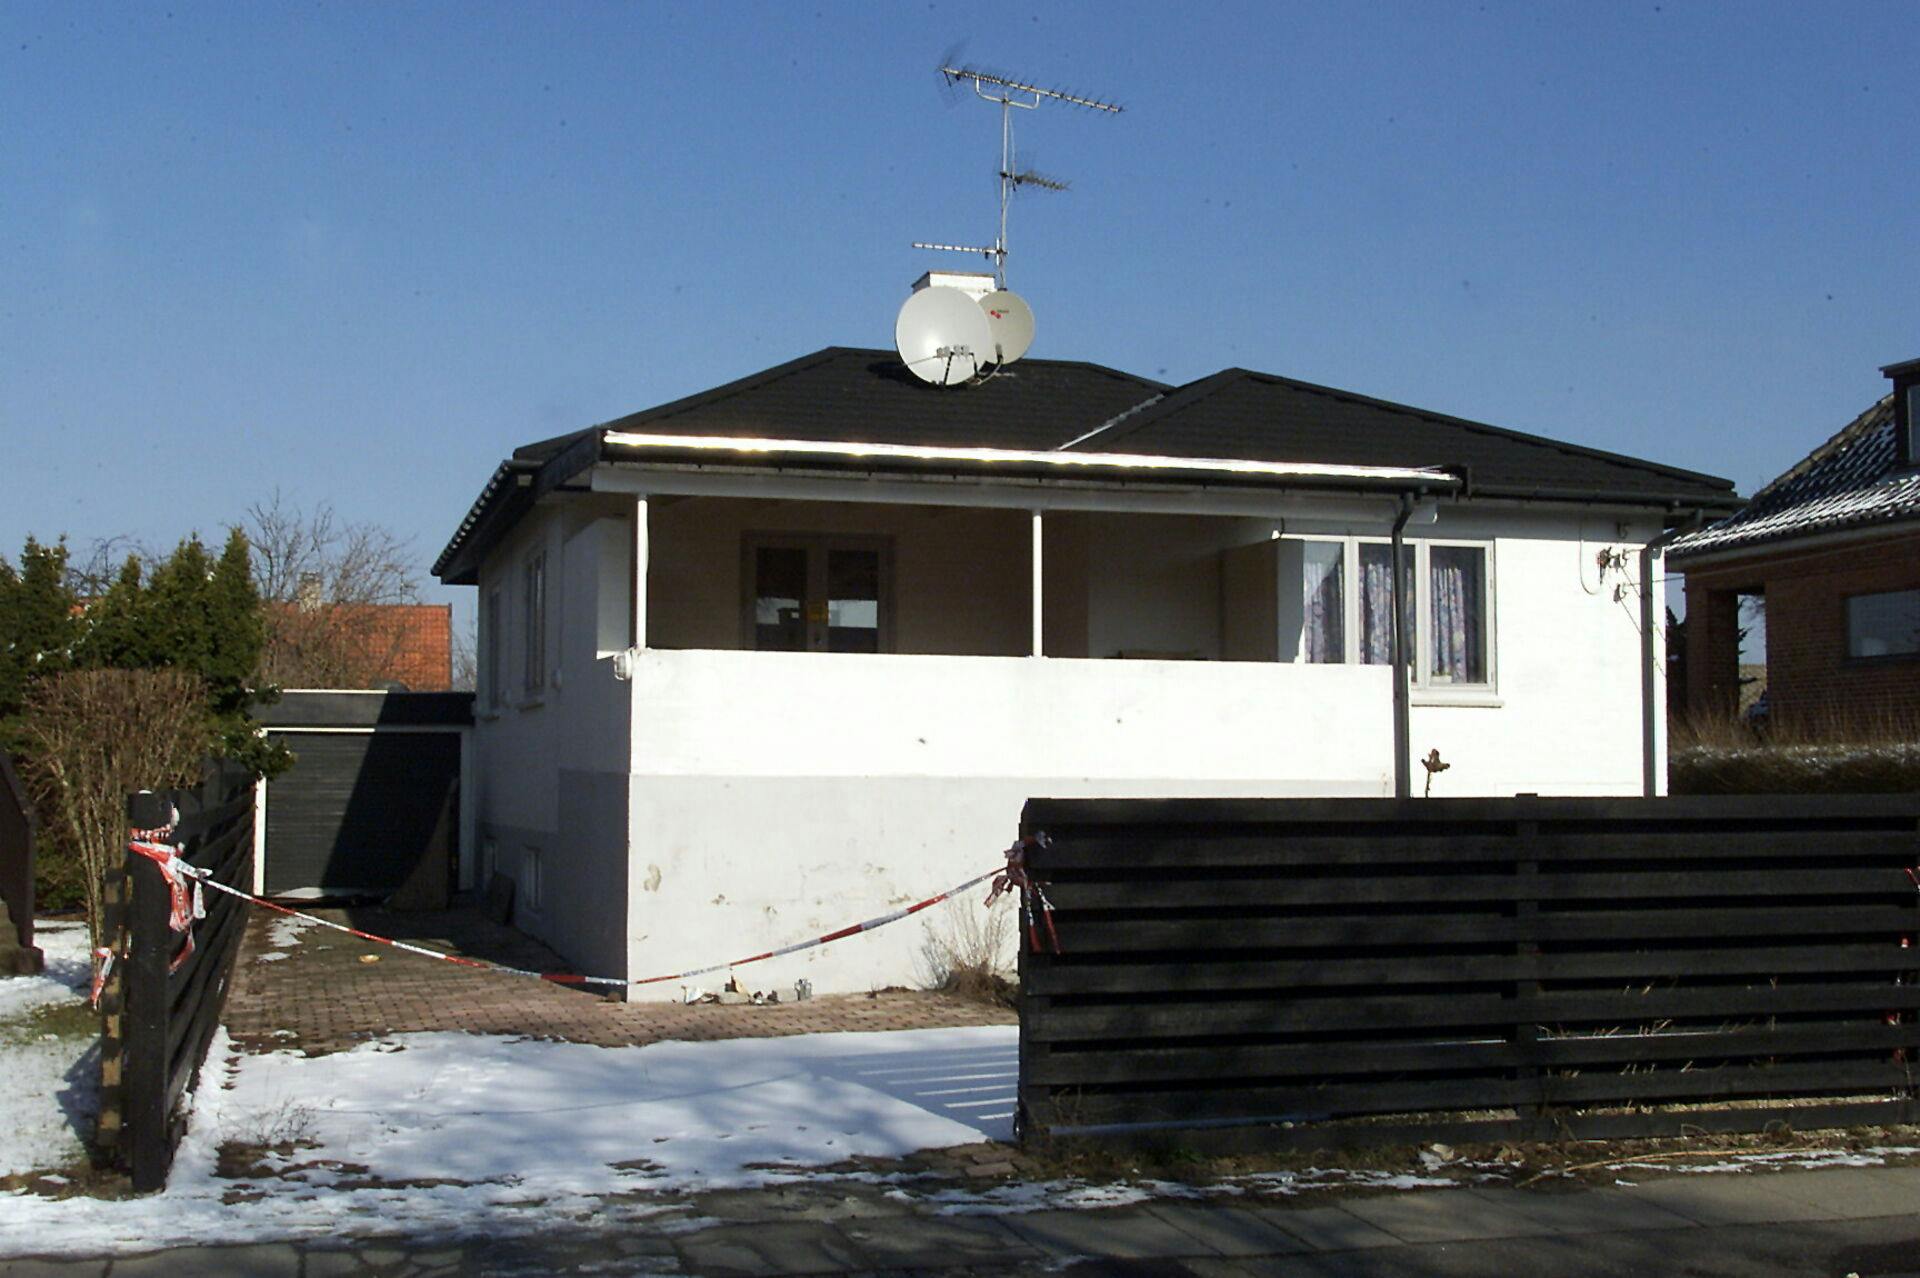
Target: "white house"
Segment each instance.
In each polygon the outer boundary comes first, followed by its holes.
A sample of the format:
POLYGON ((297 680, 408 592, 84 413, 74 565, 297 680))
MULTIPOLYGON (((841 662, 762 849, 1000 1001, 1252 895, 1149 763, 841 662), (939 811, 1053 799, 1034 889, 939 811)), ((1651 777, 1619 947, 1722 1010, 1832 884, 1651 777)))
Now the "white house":
MULTIPOLYGON (((1232 369, 1178 389, 1090 364, 1028 359, 972 387, 932 388, 907 375, 891 351, 830 348, 690 398, 519 450, 498 468, 434 567, 440 579, 481 593, 475 781, 479 838, 464 870, 470 884, 499 872, 517 881, 516 921, 589 973, 638 978, 720 961, 838 928, 994 868, 1031 796, 1418 796, 1429 780, 1416 761, 1439 750, 1435 796, 1652 794, 1664 784, 1664 642, 1650 589, 1663 536, 1739 505, 1727 481, 1258 373, 1232 369), (1397 539, 1406 575, 1404 704, 1396 706, 1391 581, 1397 539)), ((858 990, 911 980, 926 933, 916 921, 752 969, 754 987, 858 990)))

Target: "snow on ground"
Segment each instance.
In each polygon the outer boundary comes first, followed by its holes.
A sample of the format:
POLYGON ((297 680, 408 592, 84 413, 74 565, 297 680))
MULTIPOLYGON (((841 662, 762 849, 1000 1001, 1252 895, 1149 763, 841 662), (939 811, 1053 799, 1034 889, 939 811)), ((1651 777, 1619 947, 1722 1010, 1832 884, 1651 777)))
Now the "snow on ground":
POLYGON ((32 977, 0 977, 0 1021, 13 1021, 21 1014, 38 1007, 68 999, 77 991, 84 995, 90 983, 91 975, 87 927, 84 922, 43 922, 36 922, 35 943, 43 952, 46 961, 44 972, 32 977))
POLYGON ((46 968, 39 976, 0 978, 0 1065, 7 1081, 0 1088, 0 1176, 69 1166, 87 1155, 81 1132, 90 1136, 97 1106, 97 1031, 88 1034, 89 1021, 67 1017, 56 1021, 47 1014, 84 1006, 90 979, 89 939, 85 923, 47 923, 36 926, 35 944, 45 952, 46 968))
POLYGON ((1015 1027, 995 1026, 604 1048, 443 1032, 400 1035, 327 1056, 238 1054, 221 1033, 208 1057, 189 1130, 164 1193, 126 1202, 13 1194, 0 1208, 0 1255, 144 1251, 172 1245, 358 1234, 519 1233, 568 1219, 659 1211, 658 1193, 775 1183, 855 1155, 886 1156, 1009 1136, 1018 1056, 1015 1027), (218 1149, 227 1142, 267 1144, 292 1138, 299 1148, 264 1159, 280 1176, 234 1180, 215 1175, 218 1149))
POLYGON ((279 916, 269 925, 267 935, 267 948, 256 956, 255 961, 260 962, 282 961, 290 957, 290 952, 302 933, 317 925, 306 918, 294 916, 279 916))

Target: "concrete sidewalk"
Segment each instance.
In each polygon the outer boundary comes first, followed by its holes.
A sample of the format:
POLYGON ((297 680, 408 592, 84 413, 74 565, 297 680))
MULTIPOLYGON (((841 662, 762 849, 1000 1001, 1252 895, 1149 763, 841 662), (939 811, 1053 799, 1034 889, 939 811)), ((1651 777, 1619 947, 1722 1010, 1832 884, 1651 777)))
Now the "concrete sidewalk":
POLYGON ((1252 1275, 1686 1275, 1750 1278, 1757 1275, 1920 1275, 1920 1168, 1847 1168, 1822 1171, 1662 1177, 1608 1187, 1438 1190, 1237 1202, 1165 1200, 1114 1209, 950 1216, 876 1194, 848 1195, 837 1210, 814 1194, 805 1210, 780 1191, 736 1191, 698 1199, 696 1218, 665 1226, 611 1229, 583 1225, 513 1240, 319 1242, 185 1249, 112 1259, 23 1259, 0 1262, 6 1278, 58 1275, 330 1278, 349 1275, 437 1278, 441 1275, 684 1274, 728 1278, 781 1274, 1110 1275, 1224 1278, 1252 1275))

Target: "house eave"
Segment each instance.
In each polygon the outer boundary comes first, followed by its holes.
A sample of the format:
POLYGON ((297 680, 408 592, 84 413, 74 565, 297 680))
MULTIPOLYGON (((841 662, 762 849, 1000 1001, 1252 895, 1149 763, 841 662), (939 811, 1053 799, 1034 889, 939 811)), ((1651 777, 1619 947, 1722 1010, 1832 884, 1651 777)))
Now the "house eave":
POLYGON ((1920 533, 1920 517, 1906 516, 1840 526, 1788 531, 1697 551, 1669 551, 1668 563, 1676 571, 1716 568, 1750 559, 1765 559, 1920 533))
POLYGON ((1122 486, 1159 480, 1394 492, 1452 493, 1463 485, 1460 476, 1438 467, 1395 467, 1055 450, 1048 451, 768 438, 702 437, 609 431, 604 434, 604 457, 621 461, 683 463, 720 468, 851 470, 870 473, 913 472, 1022 479, 1062 476, 1091 477, 1122 486))

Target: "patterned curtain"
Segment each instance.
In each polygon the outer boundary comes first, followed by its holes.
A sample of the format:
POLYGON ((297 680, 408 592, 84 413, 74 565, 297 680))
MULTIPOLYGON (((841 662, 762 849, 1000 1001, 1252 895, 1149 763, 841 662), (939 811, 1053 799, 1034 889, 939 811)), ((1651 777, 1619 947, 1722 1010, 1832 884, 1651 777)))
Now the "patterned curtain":
POLYGON ((1484 631, 1484 552, 1477 548, 1436 546, 1430 549, 1431 578, 1432 672, 1435 682, 1486 683, 1484 631))
POLYGON ((1304 660, 1311 663, 1338 663, 1345 660, 1344 627, 1344 598, 1342 568, 1344 549, 1341 543, 1308 542, 1303 548, 1304 592, 1304 660))
MULTIPOLYGON (((1361 662, 1368 664, 1390 664, 1392 657, 1392 546, 1385 544, 1363 542, 1360 546, 1361 662)), ((1406 548, 1402 591, 1403 640, 1408 646, 1410 656, 1415 634, 1413 603, 1413 547, 1406 548)))

